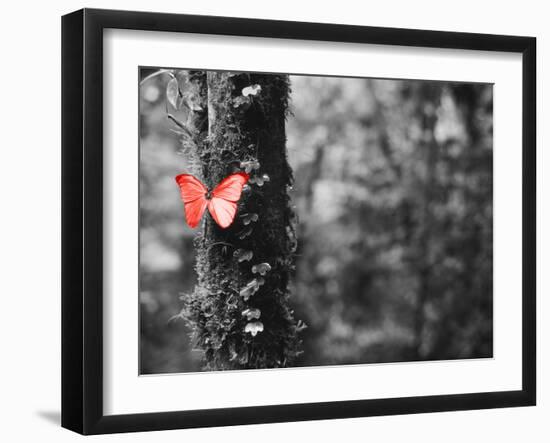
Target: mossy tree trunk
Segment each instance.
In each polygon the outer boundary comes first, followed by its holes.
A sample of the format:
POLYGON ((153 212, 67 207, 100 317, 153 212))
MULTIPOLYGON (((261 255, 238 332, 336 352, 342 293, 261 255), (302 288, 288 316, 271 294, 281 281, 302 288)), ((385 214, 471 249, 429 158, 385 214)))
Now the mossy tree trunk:
POLYGON ((208 72, 201 80, 204 84, 201 94, 206 94, 208 111, 207 124, 195 130, 207 136, 197 136, 197 150, 204 184, 211 190, 229 174, 247 169, 251 177, 243 192, 234 223, 228 229, 221 229, 207 212, 196 242, 198 283, 193 294, 187 299, 186 317, 192 328, 196 346, 205 352, 205 370, 285 367, 297 356, 299 341, 296 335, 302 326, 295 322, 289 303, 289 279, 292 269, 292 258, 296 245, 294 230, 294 215, 290 205, 288 190, 292 183, 292 171, 287 161, 286 150, 285 122, 288 102, 289 84, 287 76, 220 72, 208 72))

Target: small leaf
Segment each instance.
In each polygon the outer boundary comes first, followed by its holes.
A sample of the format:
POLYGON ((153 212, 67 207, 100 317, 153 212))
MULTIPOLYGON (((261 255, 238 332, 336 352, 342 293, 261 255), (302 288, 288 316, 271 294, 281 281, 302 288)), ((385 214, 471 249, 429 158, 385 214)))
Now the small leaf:
POLYGON ((244 225, 248 225, 252 222, 256 222, 259 218, 259 217, 257 213, 246 213, 241 215, 242 219, 243 217, 243 223, 244 225))
POLYGON ((296 331, 299 332, 307 328, 308 326, 302 320, 298 320, 296 327, 296 331))
POLYGON ((256 278, 252 280, 245 286, 245 287, 240 290, 240 296, 246 301, 259 290, 260 286, 262 286, 265 282, 266 281, 262 278, 256 278))
POLYGON ((249 179, 249 182, 254 183, 261 187, 265 182, 269 182, 270 181, 270 177, 266 174, 261 175, 263 176, 255 176, 249 179))
POLYGON ((241 239, 241 240, 247 237, 251 234, 253 230, 252 226, 249 227, 241 231, 238 235, 239 239, 241 239))
POLYGON ((261 311, 260 310, 256 308, 251 308, 253 309, 247 309, 241 312, 242 316, 246 316, 248 321, 255 319, 259 319, 261 315, 261 311))
POLYGON ((184 130, 186 135, 190 137, 194 136, 193 135, 191 131, 180 121, 170 114, 166 114, 167 118, 173 122, 175 124, 181 129, 184 130))
POLYGON ((248 160, 250 161, 246 161, 240 162, 240 167, 244 169, 246 173, 250 173, 254 170, 258 170, 260 168, 260 164, 258 160, 248 160))
POLYGON ((244 111, 248 109, 250 107, 251 103, 250 99, 248 97, 242 96, 238 96, 233 99, 233 106, 234 108, 238 108, 244 111))
POLYGON ((178 98, 182 96, 181 95, 178 84, 178 80, 176 78, 172 78, 168 83, 166 89, 166 96, 168 101, 172 106, 174 109, 178 109, 178 98))
POLYGON ((260 92, 261 92, 262 87, 258 84, 254 84, 254 85, 249 86, 242 89, 242 95, 246 97, 251 96, 255 96, 260 92))
POLYGON ((286 226, 287 237, 289 241, 289 248, 291 253, 297 252, 296 251, 298 247, 298 243, 295 232, 295 228, 294 227, 286 226))
POLYGON ((237 258, 238 262, 249 261, 251 260, 253 256, 253 252, 249 250, 242 249, 238 248, 240 249, 235 250, 233 254, 234 257, 237 258))
POLYGON ((244 298, 245 302, 246 301, 256 292, 258 288, 254 280, 253 281, 248 283, 245 287, 240 290, 240 296, 244 298))
POLYGON ((253 337, 257 335, 257 333, 262 332, 264 329, 263 323, 259 321, 254 321, 256 322, 251 322, 246 324, 245 329, 245 333, 250 333, 253 337))
POLYGON ((254 273, 258 273, 263 276, 268 272, 271 270, 271 266, 269 263, 265 262, 266 263, 262 263, 252 266, 252 272, 254 273))

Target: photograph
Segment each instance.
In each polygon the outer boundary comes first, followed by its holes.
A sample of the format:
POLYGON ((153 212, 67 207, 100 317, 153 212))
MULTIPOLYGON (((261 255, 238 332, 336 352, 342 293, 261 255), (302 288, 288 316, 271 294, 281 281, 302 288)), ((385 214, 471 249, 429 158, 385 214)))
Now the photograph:
POLYGON ((409 79, 359 78, 286 73, 232 72, 183 67, 138 67, 139 119, 139 295, 139 375, 231 370, 289 368, 466 359, 493 358, 493 84, 409 79))

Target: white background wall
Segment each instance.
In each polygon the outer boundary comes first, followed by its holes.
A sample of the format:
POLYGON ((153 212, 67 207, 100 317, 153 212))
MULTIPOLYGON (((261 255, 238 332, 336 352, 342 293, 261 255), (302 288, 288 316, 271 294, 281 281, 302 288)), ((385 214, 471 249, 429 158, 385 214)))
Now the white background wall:
POLYGON ((545 321, 549 305, 544 296, 550 289, 550 231, 539 229, 550 223, 549 187, 550 159, 543 151, 544 122, 550 120, 550 94, 542 83, 550 74, 550 30, 545 2, 530 0, 507 2, 466 0, 451 2, 420 0, 361 2, 349 0, 327 3, 301 0, 247 1, 202 0, 197 2, 149 1, 140 0, 20 2, 4 2, 2 12, 0 70, 0 277, 0 438, 6 442, 31 441, 76 441, 84 438, 59 427, 60 393, 60 15, 82 7, 125 9, 323 22, 536 36, 538 40, 539 256, 539 346, 539 405, 535 407, 297 423, 120 435, 96 437, 94 441, 162 442, 167 441, 235 442, 340 441, 345 440, 446 442, 478 441, 511 442, 550 442, 550 384, 545 377, 550 368, 550 353, 547 342, 550 338, 550 323, 545 321))

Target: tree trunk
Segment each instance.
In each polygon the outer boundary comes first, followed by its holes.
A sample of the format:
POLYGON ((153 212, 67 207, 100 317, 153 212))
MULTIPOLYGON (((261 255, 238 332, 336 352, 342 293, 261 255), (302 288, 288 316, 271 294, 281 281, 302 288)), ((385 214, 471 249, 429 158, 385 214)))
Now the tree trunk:
POLYGON ((245 169, 250 175, 250 181, 244 188, 235 220, 228 229, 221 229, 207 212, 204 218, 204 225, 196 240, 198 282, 195 291, 187 301, 187 318, 192 327, 196 346, 205 352, 205 369, 212 370, 283 367, 288 365, 298 354, 297 326, 290 308, 288 287, 295 244, 293 214, 289 201, 288 188, 292 182, 292 174, 286 155, 285 122, 289 90, 288 77, 283 75, 267 75, 219 72, 207 72, 206 79, 208 112, 207 137, 198 137, 197 151, 202 169, 202 178, 209 189, 213 189, 227 175, 245 169))
POLYGON ((425 171, 423 179, 419 221, 419 231, 417 239, 415 264, 418 281, 417 301, 414 316, 414 331, 415 339, 413 347, 415 359, 420 360, 425 357, 427 350, 423 350, 426 317, 425 313, 427 304, 430 300, 432 276, 432 269, 434 262, 432 247, 434 224, 434 217, 433 208, 437 194, 436 171, 440 149, 435 136, 435 129, 437 122, 437 110, 440 100, 440 89, 424 82, 420 88, 419 105, 419 112, 421 116, 421 126, 425 157, 424 167, 425 171))

